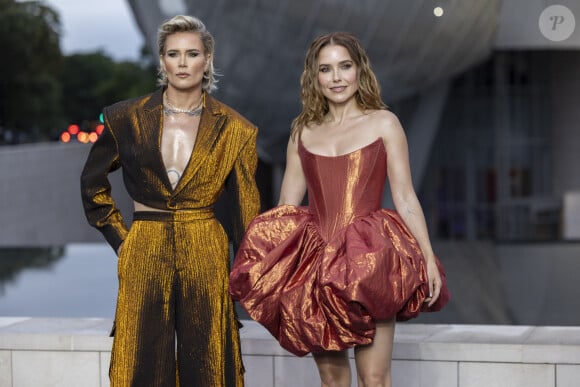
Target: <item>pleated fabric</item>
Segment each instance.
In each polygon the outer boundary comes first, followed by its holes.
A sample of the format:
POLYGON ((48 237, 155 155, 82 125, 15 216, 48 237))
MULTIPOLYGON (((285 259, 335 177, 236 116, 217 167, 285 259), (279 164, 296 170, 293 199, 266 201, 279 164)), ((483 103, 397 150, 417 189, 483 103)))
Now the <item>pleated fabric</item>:
POLYGON ((243 386, 243 371, 237 321, 232 300, 228 293, 229 250, 227 237, 220 223, 214 219, 211 210, 169 212, 135 212, 133 223, 121 250, 118 267, 119 289, 115 321, 116 325, 110 371, 111 386, 136 387, 153 386, 157 387, 192 386, 243 386))
POLYGON ((406 320, 417 316, 420 312, 440 310, 449 300, 444 271, 437 258, 443 282, 440 299, 429 309, 423 301, 429 296, 425 261, 417 242, 396 211, 380 208, 386 177, 386 153, 381 138, 376 141, 354 152, 336 157, 321 156, 308 152, 300 142, 299 151, 307 182, 309 203, 308 207, 280 206, 260 215, 251 223, 238 251, 230 277, 230 292, 241 304, 251 317, 266 327, 285 349, 299 356, 312 352, 335 351, 371 343, 374 336, 376 321, 391 319, 406 320))

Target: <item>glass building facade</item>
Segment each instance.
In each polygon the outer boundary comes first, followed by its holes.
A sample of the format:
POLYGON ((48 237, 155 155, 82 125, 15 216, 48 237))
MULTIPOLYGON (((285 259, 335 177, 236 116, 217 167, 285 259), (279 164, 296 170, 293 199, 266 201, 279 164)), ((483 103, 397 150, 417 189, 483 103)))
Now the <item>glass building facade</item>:
POLYGON ((432 145, 429 165, 420 189, 420 198, 428 220, 431 234, 440 239, 545 240, 553 240, 559 237, 560 201, 553 195, 552 172, 553 148, 551 142, 551 76, 549 71, 552 51, 497 51, 488 60, 453 80, 434 144, 432 145))

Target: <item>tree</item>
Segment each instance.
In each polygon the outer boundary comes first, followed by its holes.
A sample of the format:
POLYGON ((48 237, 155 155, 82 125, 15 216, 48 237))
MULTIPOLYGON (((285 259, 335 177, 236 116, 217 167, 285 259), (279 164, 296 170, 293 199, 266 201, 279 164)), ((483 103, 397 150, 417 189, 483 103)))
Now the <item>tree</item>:
POLYGON ((81 124, 85 122, 97 119, 103 107, 118 101, 138 96, 152 91, 155 86, 155 70, 150 66, 127 61, 117 63, 101 52, 76 54, 65 57, 61 81, 63 93, 63 105, 65 116, 73 123, 81 124))
POLYGON ((13 0, 0 0, 0 45, 3 58, 0 62, 0 129, 9 130, 19 138, 35 134, 45 138, 62 125, 63 119, 60 103, 60 95, 59 74, 62 63, 62 56, 59 45, 60 23, 58 14, 53 10, 39 1, 17 2, 13 0))
POLYGON ((58 14, 40 1, 30 1, 0 0, 0 49, 3 58, 0 62, 0 144, 6 137, 5 133, 11 133, 14 137, 10 142, 34 141, 54 139, 71 123, 84 125, 97 120, 104 106, 152 91, 155 86, 155 69, 144 47, 140 62, 116 62, 101 52, 86 53, 63 56, 60 50, 59 40, 61 27, 58 14))

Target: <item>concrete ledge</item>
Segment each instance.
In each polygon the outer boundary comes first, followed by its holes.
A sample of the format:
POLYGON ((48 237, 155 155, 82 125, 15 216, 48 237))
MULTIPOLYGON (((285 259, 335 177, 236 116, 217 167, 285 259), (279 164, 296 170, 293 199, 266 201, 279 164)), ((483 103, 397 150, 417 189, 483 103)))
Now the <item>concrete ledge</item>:
MULTIPOLYGON (((580 379, 580 327, 554 327, 467 325, 440 325, 404 323, 397 325, 393 358, 393 387, 490 387, 577 387, 580 379)), ((112 339, 108 336, 112 320, 95 318, 71 319, 0 317, 0 385, 8 387, 47 386, 71 387, 86 386, 109 386, 107 375, 112 339)), ((242 330, 242 348, 246 369, 246 383, 248 387, 318 386, 317 372, 311 357, 297 358, 279 347, 266 330, 252 321, 245 321, 242 330)))

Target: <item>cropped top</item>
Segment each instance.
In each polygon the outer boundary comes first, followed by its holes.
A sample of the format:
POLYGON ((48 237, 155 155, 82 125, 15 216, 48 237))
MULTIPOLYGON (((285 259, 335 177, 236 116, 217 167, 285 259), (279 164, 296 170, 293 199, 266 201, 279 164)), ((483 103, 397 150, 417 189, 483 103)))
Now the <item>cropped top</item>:
POLYGON ((259 193, 255 181, 257 162, 256 142, 257 128, 233 109, 206 94, 196 142, 189 161, 181 179, 174 190, 171 185, 164 166, 160 148, 163 123, 162 100, 163 88, 141 97, 119 102, 104 109, 104 131, 91 148, 81 175, 81 192, 84 209, 89 223, 100 231, 115 251, 125 238, 128 231, 122 216, 112 197, 108 174, 121 168, 125 187, 131 199, 154 208, 169 211, 205 209, 212 207, 225 189, 230 196, 232 224, 234 242, 240 239, 252 218, 258 214, 260 207, 259 193))

